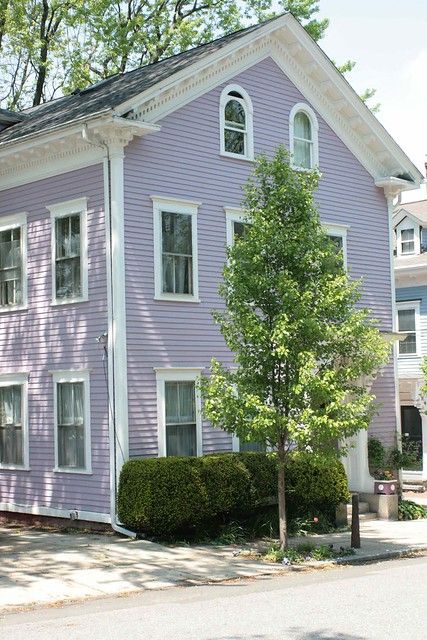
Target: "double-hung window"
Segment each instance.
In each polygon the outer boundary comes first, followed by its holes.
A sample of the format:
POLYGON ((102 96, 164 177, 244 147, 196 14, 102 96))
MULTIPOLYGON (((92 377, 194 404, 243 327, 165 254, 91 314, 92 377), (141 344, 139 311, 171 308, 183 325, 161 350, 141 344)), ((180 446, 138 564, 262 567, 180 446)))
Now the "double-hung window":
POLYGON ((419 302, 416 301, 412 302, 403 302, 397 303, 397 316, 398 332, 405 335, 403 338, 399 340, 398 345, 399 356, 415 356, 419 354, 419 323, 420 307, 419 302))
POLYGON ((199 202, 176 200, 153 196, 154 234, 155 286, 155 298, 160 299, 198 302, 198 271, 197 248, 197 214, 199 202))
POLYGON ((26 214, 17 214, 0 219, 0 311, 25 307, 26 301, 26 214))
POLYGON ((201 369, 185 368, 181 369, 156 369, 158 406, 159 444, 159 456, 192 456, 201 455, 202 449, 201 405, 200 394, 197 384, 201 369))
POLYGON ((91 472, 90 421, 89 373, 85 371, 59 371, 53 372, 54 392, 55 426, 55 470, 60 471, 91 472))
POLYGON ((58 304, 82 301, 87 299, 87 201, 85 197, 80 199, 52 205, 47 208, 51 211, 52 229, 52 268, 53 302, 58 304))
POLYGON ((27 374, 13 374, 10 376, 0 376, 0 468, 28 468, 28 438, 27 415, 27 374))

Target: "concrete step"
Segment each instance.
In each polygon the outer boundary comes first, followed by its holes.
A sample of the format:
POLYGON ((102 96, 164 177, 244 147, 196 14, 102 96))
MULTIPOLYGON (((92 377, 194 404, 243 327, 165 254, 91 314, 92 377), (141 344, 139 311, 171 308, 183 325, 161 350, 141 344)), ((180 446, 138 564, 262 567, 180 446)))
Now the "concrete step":
MULTIPOLYGON (((359 502, 359 514, 369 513, 369 503, 365 502, 359 502)), ((352 505, 348 503, 347 508, 347 512, 349 516, 351 516, 352 510, 352 505)))
POLYGON ((418 492, 422 493, 426 490, 423 483, 411 484, 407 483, 403 483, 402 487, 402 491, 405 492, 418 492))
POLYGON ((367 513, 360 513, 359 516, 359 521, 368 521, 377 520, 378 518, 378 514, 374 512, 369 512, 367 513))

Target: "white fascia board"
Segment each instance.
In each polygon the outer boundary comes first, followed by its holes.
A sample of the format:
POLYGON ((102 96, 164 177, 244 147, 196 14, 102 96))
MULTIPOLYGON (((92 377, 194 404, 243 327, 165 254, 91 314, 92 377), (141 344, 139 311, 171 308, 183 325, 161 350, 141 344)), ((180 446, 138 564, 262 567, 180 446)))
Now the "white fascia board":
MULTIPOLYGON (((336 68, 332 61, 321 48, 309 35, 306 31, 294 17, 291 15, 288 26, 295 37, 319 65, 327 77, 357 113, 361 119, 372 131, 375 136, 387 150, 405 170, 412 175, 415 181, 421 181, 425 178, 418 169, 407 156, 358 95, 347 80, 336 68)), ((409 185, 413 183, 406 181, 401 181, 409 185)), ((405 188, 417 188, 418 184, 415 186, 405 188)))

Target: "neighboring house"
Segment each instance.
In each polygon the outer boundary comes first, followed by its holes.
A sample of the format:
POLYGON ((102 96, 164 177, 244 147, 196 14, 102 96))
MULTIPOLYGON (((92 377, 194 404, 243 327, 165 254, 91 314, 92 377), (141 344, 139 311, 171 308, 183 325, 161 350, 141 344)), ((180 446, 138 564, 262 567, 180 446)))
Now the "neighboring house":
POLYGON ((408 481, 419 482, 427 480, 427 415, 426 404, 420 394, 420 387, 423 382, 421 367, 422 358, 427 355, 427 199, 396 205, 393 221, 395 236, 395 268, 397 328, 403 335, 398 344, 398 375, 402 438, 419 448, 418 463, 411 469, 403 470, 403 480, 408 481))
MULTIPOLYGON (((301 170, 318 166, 322 174, 316 198, 324 224, 343 249, 350 275, 364 280, 364 302, 372 308, 384 331, 392 331, 393 286, 389 228, 394 195, 420 182, 422 176, 362 102, 320 48, 290 13, 150 66, 110 78, 84 90, 26 111, 18 116, 0 111, 0 258, 0 510, 116 523, 115 494, 120 468, 128 457, 206 453, 239 447, 237 440, 203 422, 196 382, 214 355, 232 366, 232 359, 210 314, 221 303, 217 292, 227 245, 240 229, 242 188, 252 168, 256 153, 272 154, 280 143, 286 143, 301 170)), ((381 404, 371 429, 390 444, 395 440, 396 425, 394 368, 389 364, 372 387, 381 404)), ((357 464, 352 482, 357 484, 357 464)))

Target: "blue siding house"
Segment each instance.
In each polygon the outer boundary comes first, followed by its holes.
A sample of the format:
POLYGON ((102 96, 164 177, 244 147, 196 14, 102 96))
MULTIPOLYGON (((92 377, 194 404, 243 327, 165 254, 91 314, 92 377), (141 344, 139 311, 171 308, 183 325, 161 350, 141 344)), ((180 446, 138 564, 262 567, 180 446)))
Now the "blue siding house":
MULTIPOLYGON (((214 356, 231 365, 233 360, 210 313, 222 303, 217 293, 228 243, 232 242, 241 220, 242 187, 251 172, 256 154, 273 154, 279 144, 285 144, 293 154, 294 165, 301 169, 318 167, 322 175, 316 197, 323 224, 342 246, 350 276, 363 279, 363 303, 372 308, 384 332, 393 332, 394 283, 390 239, 393 198, 402 190, 420 184, 421 174, 358 97, 333 64, 290 13, 148 66, 114 77, 16 116, 0 110, 0 512, 26 513, 111 523, 116 529, 116 489, 122 463, 130 458, 171 455, 194 455, 236 449, 244 445, 221 430, 212 428, 203 417, 196 381, 214 356)), ((397 426, 394 363, 390 360, 372 386, 381 407, 372 422, 371 431, 390 444, 395 441, 397 426)), ((366 464, 366 434, 361 434, 347 462, 351 488, 367 491, 374 488, 366 464)))
POLYGON ((396 205, 393 221, 395 236, 395 271, 397 327, 399 332, 403 334, 398 344, 398 370, 399 398, 402 439, 418 449, 418 461, 412 468, 403 470, 403 478, 406 482, 419 483, 427 481, 427 409, 425 400, 420 394, 420 385, 424 382, 421 369, 422 360, 427 354, 427 199, 396 205))

